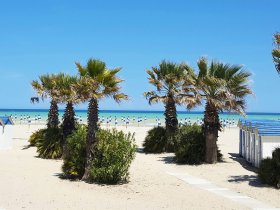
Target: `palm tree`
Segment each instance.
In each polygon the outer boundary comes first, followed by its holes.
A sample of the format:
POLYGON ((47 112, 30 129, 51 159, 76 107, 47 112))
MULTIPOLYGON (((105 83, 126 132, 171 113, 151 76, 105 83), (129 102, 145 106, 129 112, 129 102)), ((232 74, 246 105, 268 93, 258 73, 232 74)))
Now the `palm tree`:
POLYGON ((184 79, 187 74, 187 69, 185 64, 178 64, 170 62, 163 60, 159 65, 159 67, 154 67, 153 66, 151 70, 147 70, 149 83, 155 86, 156 90, 143 93, 148 100, 149 104, 161 102, 165 105, 165 113, 164 111, 165 118, 166 132, 168 136, 173 135, 176 131, 178 127, 178 122, 176 108, 176 104, 181 104, 182 100, 181 93, 181 89, 184 82, 184 79))
POLYGON ((49 98, 51 99, 51 103, 48 115, 47 126, 49 128, 58 128, 59 123, 58 114, 58 106, 57 104, 59 100, 59 96, 56 85, 55 81, 56 77, 56 75, 52 74, 51 75, 47 74, 39 77, 39 80, 33 80, 31 84, 34 90, 36 90, 38 95, 43 99, 45 98, 49 98))
POLYGON ((77 96, 74 90, 74 88, 78 81, 78 77, 68 75, 63 73, 61 73, 56 76, 55 82, 56 84, 59 97, 59 102, 62 103, 66 103, 66 106, 63 118, 62 127, 62 128, 64 140, 65 143, 66 138, 74 131, 76 123, 75 117, 75 113, 73 105, 79 102, 80 101, 77 96))
POLYGON ((117 77, 116 75, 122 68, 107 69, 106 64, 102 61, 95 59, 90 59, 86 66, 76 63, 80 75, 80 79, 76 86, 76 92, 83 101, 89 101, 88 110, 88 129, 86 145, 86 152, 87 158, 86 162, 85 173, 82 179, 87 181, 89 177, 90 164, 92 160, 94 153, 94 148, 97 142, 96 139, 96 134, 98 127, 98 104, 101 99, 108 97, 112 97, 116 102, 120 102, 122 100, 127 100, 128 96, 120 92, 121 90, 119 84, 124 81, 117 77))
POLYGON ((201 58, 198 62, 199 73, 197 77, 196 85, 198 98, 206 102, 204 116, 204 129, 206 141, 206 148, 205 161, 208 163, 215 163, 217 160, 217 143, 218 133, 221 129, 221 126, 219 118, 219 113, 225 111, 234 111, 240 114, 244 115, 244 112, 246 103, 245 98, 250 94, 252 94, 252 91, 248 85, 249 78, 251 74, 243 69, 242 66, 226 64, 214 61, 209 65, 205 58, 201 58))
POLYGON ((275 47, 272 51, 273 61, 275 65, 276 71, 277 69, 278 74, 280 74, 280 33, 275 33, 274 36, 274 43, 275 47))

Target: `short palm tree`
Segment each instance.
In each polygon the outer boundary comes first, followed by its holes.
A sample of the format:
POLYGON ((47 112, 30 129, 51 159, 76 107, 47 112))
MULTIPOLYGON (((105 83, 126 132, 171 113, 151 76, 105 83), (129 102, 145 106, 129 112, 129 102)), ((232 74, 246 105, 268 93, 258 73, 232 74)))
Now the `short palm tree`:
POLYGON ((197 77, 196 87, 198 91, 198 97, 206 102, 204 116, 204 129, 206 140, 206 148, 205 161, 208 163, 215 163, 217 160, 217 145, 218 131, 221 130, 221 125, 219 119, 219 113, 225 111, 234 111, 240 114, 244 115, 244 112, 246 103, 245 98, 250 94, 252 94, 252 90, 250 88, 248 84, 251 74, 243 69, 242 66, 233 65, 212 61, 210 66, 205 58, 201 58, 198 62, 199 73, 197 77))
POLYGON ((149 83, 155 86, 156 90, 143 93, 148 100, 149 104, 161 102, 165 105, 165 113, 164 111, 165 118, 165 122, 167 135, 173 135, 176 131, 178 127, 178 121, 177 117, 176 104, 181 104, 181 92, 182 86, 184 82, 184 79, 187 73, 187 69, 185 64, 178 64, 170 62, 163 60, 159 65, 159 67, 154 67, 153 66, 151 70, 147 70, 149 83))
POLYGON ((274 43, 275 47, 272 51, 273 61, 275 65, 276 71, 277 69, 278 74, 280 74, 280 33, 275 33, 274 36, 274 43))
POLYGON ((117 103, 128 98, 125 94, 121 93, 120 83, 124 81, 115 75, 122 69, 120 68, 110 69, 112 70, 107 69, 106 64, 102 61, 94 59, 90 59, 87 63, 87 65, 83 66, 78 63, 76 63, 80 75, 80 79, 76 86, 76 92, 79 97, 84 101, 89 101, 88 110, 88 129, 86 145, 86 153, 87 157, 86 164, 85 173, 82 179, 87 181, 89 177, 90 164, 94 155, 94 147, 97 142, 96 138, 96 134, 98 127, 98 106, 99 100, 108 97, 112 97, 117 103))
POLYGON ((51 103, 48 115, 47 126, 49 128, 58 128, 59 123, 58 114, 58 106, 57 104, 59 100, 59 95, 57 89, 56 82, 55 84, 56 76, 57 75, 51 74, 52 75, 47 74, 39 77, 39 80, 33 80, 31 84, 34 90, 36 90, 38 95, 43 99, 45 98, 49 98, 51 99, 51 103))
POLYGON ((75 90, 74 89, 78 81, 78 77, 68 75, 63 73, 61 73, 56 76, 55 82, 57 87, 57 89, 59 96, 59 102, 62 103, 66 103, 66 106, 63 118, 62 127, 63 134, 64 140, 65 141, 67 137, 68 136, 74 131, 76 122, 75 117, 75 113, 73 105, 77 103, 80 101, 76 94, 75 90))

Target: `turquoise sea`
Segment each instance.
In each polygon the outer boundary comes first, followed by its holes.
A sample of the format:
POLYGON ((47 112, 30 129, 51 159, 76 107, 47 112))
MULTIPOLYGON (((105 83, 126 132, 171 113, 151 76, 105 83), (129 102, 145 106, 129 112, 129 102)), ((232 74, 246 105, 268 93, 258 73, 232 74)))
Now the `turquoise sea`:
MULTIPOLYGON (((125 124, 128 118, 129 120, 129 125, 144 125, 149 126, 156 125, 159 121, 162 125, 164 122, 164 111, 137 111, 115 110, 100 110, 99 115, 100 119, 104 124, 108 123, 114 124, 117 120, 118 125, 125 124)), ((16 124, 29 124, 27 123, 36 124, 44 124, 46 121, 48 113, 48 109, 0 109, 0 116, 11 116, 16 124)), ((203 117, 203 112, 185 111, 179 111, 178 116, 179 122, 184 123, 187 121, 195 122, 199 122, 203 117)), ((246 116, 247 119, 280 120, 280 113, 258 113, 248 112, 246 116)), ((219 115, 221 120, 228 120, 234 122, 235 125, 240 118, 244 117, 234 113, 223 113, 219 115)), ((76 110, 76 116, 81 123, 86 123, 87 111, 85 110, 76 110)), ((60 110, 59 113, 60 119, 63 115, 63 110, 60 110)))

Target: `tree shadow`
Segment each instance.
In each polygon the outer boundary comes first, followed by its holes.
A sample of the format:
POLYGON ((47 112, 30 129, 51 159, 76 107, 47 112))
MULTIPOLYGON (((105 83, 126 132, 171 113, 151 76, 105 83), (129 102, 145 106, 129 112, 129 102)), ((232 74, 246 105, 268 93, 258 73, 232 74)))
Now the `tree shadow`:
POLYGON ((176 156, 167 156, 163 157, 160 157, 159 160, 160 161, 164 162, 166 164, 175 164, 182 165, 177 163, 176 164, 175 157, 176 156))
POLYGON ((237 183, 241 183, 246 182, 251 186, 256 187, 267 187, 261 183, 257 176, 258 175, 239 175, 237 176, 230 176, 230 179, 228 179, 228 182, 235 183, 233 182, 237 183))
POLYGON ((238 154, 236 153, 227 153, 231 156, 229 158, 237 162, 245 169, 252 172, 257 173, 257 170, 259 170, 255 167, 254 167, 243 158, 238 154))
POLYGON ((14 140, 29 140, 26 138, 11 138, 14 140))
POLYGON ((238 183, 247 182, 250 186, 257 187, 270 187, 270 186, 263 184, 262 184, 257 175, 258 168, 254 167, 238 154, 236 153, 228 153, 231 157, 229 158, 239 163, 243 168, 247 170, 255 173, 255 175, 246 175, 230 176, 230 179, 228 179, 228 182, 232 182, 238 183))
POLYGON ((83 182, 89 184, 101 186, 117 186, 124 185, 129 183, 128 180, 123 180, 117 183, 100 183, 92 181, 81 180, 80 178, 76 177, 74 177, 68 176, 63 173, 54 173, 53 176, 55 176, 62 180, 68 181, 71 182, 83 182))
POLYGON ((72 182, 76 182, 81 181, 77 178, 71 177, 69 177, 62 173, 54 173, 53 176, 55 176, 59 178, 59 179, 66 180, 72 182))
POLYGON ((21 150, 26 150, 34 146, 29 145, 26 145, 24 146, 23 146, 21 150))
POLYGON ((137 153, 146 154, 144 151, 142 147, 137 147, 136 150, 137 153))

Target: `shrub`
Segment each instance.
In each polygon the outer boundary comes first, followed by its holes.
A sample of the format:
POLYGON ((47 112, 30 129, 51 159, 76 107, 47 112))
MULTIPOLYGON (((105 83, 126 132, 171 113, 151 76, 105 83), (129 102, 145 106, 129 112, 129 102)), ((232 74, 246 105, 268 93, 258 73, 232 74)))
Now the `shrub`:
POLYGON ((272 158, 267 158, 262 160, 260 166, 258 170, 258 176, 262 182, 269 185, 274 186, 277 188, 280 188, 280 148, 278 148, 274 150, 272 154, 272 158))
POLYGON ((192 125, 188 126, 184 126, 179 129, 178 132, 176 136, 176 140, 178 145, 175 152, 175 158, 176 162, 180 163, 193 164, 200 164, 204 161, 205 157, 205 139, 201 126, 195 125, 192 125))
POLYGON ((164 127, 159 127, 161 126, 153 128, 150 130, 149 130, 147 135, 144 141, 143 146, 143 151, 147 153, 161 153, 166 151, 167 140, 166 135, 166 131, 164 127))
POLYGON ((97 136, 98 141, 94 149, 93 160, 91 164, 90 176, 90 180, 95 182, 111 184, 115 184, 119 182, 127 181, 128 176, 129 174, 128 170, 131 163, 135 156, 136 149, 134 134, 125 134, 121 131, 118 131, 114 129, 112 131, 99 129, 97 136))
POLYGON ((275 185, 276 179, 276 167, 274 160, 270 158, 266 158, 261 161, 260 167, 258 171, 258 175, 261 181, 264 183, 271 185, 275 185))
POLYGON ((38 155, 39 157, 47 159, 56 159, 61 157, 62 153, 62 139, 63 141, 61 129, 57 128, 47 128, 43 133, 42 138, 39 138, 36 144, 38 155))
POLYGON ((272 154, 272 158, 276 161, 277 164, 280 168, 280 147, 279 147, 275 149, 272 154))
POLYGON ((29 139, 28 141, 29 141, 30 146, 36 146, 36 142, 37 143, 39 139, 43 139, 44 137, 44 135, 46 131, 46 129, 40 129, 38 130, 33 133, 32 134, 29 139))
POLYGON ((70 178, 82 178, 83 175, 85 170, 86 156, 86 142, 87 130, 86 126, 82 125, 79 125, 74 133, 72 134, 67 138, 66 143, 64 149, 63 160, 63 164, 62 168, 64 175, 65 175, 70 178))
POLYGON ((176 132, 177 133, 176 131, 175 135, 167 136, 166 137, 166 142, 164 150, 164 152, 168 152, 172 153, 170 152, 175 152, 175 149, 177 146, 176 132))

